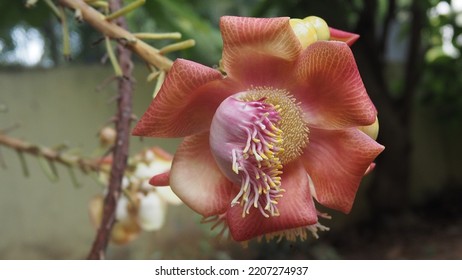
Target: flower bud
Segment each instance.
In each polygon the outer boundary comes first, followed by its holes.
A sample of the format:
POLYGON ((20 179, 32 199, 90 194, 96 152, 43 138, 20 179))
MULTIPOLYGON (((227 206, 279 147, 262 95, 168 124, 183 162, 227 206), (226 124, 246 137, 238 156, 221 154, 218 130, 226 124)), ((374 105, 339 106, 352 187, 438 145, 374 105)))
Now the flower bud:
POLYGON ((311 44, 317 41, 318 39, 315 27, 309 23, 306 22, 300 19, 291 19, 290 18, 289 23, 291 25, 292 29, 299 40, 301 44, 303 49, 304 49, 311 44))
POLYGON ((116 138, 116 131, 111 127, 105 126, 107 127, 103 127, 99 132, 99 135, 100 145, 103 147, 111 146, 114 145, 116 138))
POLYGON ((379 124, 377 116, 376 119, 374 123, 370 125, 366 126, 358 127, 358 129, 362 131, 372 138, 372 139, 376 140, 378 136, 379 128, 379 124))
POLYGON ((311 26, 315 29, 317 37, 317 40, 329 40, 330 38, 330 33, 329 28, 327 24, 322 18, 315 16, 309 16, 301 20, 306 24, 311 26))

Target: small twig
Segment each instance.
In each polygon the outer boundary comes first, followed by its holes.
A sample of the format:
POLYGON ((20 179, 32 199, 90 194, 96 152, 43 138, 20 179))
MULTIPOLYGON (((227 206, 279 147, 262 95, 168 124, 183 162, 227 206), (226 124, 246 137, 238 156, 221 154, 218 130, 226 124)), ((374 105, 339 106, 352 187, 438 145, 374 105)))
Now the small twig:
POLYGON ((154 40, 169 39, 181 39, 182 36, 181 33, 177 32, 172 32, 170 33, 133 33, 134 36, 139 39, 150 39, 154 40))
POLYGON ((63 6, 60 6, 59 13, 60 11, 60 18, 62 30, 63 42, 63 55, 66 60, 70 60, 71 58, 71 53, 70 36, 69 29, 67 21, 66 13, 63 6))
POLYGON ((121 7, 119 10, 115 11, 106 17, 106 20, 113 20, 118 18, 134 10, 139 7, 145 3, 145 0, 136 0, 124 7, 121 7))
POLYGON ((116 77, 121 77, 122 75, 122 71, 116 57, 112 48, 111 41, 109 37, 105 37, 106 48, 107 54, 110 60, 112 66, 116 77))
POLYGON ((4 134, 0 132, 0 145, 16 150, 20 159, 24 171, 27 177, 29 173, 26 165, 24 154, 26 154, 38 157, 42 157, 47 161, 61 164, 65 166, 79 168, 84 172, 93 171, 98 171, 99 167, 97 161, 83 158, 73 154, 65 153, 57 149, 53 149, 48 147, 43 147, 32 144, 22 140, 4 134))
POLYGON ((169 45, 162 48, 159 51, 160 54, 166 54, 175 51, 181 50, 195 46, 195 40, 191 39, 187 40, 169 45))
POLYGON ((53 12, 59 19, 62 19, 62 15, 60 11, 57 6, 52 2, 54 1, 49 0, 45 0, 45 2, 53 12))

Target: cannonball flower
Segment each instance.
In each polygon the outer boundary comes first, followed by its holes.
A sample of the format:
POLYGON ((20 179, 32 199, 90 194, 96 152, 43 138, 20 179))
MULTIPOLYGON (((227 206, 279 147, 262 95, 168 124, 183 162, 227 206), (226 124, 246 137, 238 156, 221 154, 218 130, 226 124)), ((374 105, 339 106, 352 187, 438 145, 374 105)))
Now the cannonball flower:
POLYGON ((316 210, 314 201, 345 213, 350 212, 361 179, 373 166, 373 161, 384 148, 370 136, 376 132, 377 111, 367 94, 349 46, 357 39, 357 35, 330 28, 322 19, 315 17, 300 19, 278 18, 249 18, 226 16, 221 18, 220 25, 223 41, 222 72, 188 60, 179 59, 175 61, 160 91, 133 130, 134 135, 156 137, 185 137, 176 152, 170 172, 152 178, 150 183, 165 184, 170 183, 172 189, 185 204, 208 219, 222 221, 227 225, 233 240, 243 241, 262 236, 270 237, 304 238, 307 232, 325 228, 318 223, 318 216, 325 217, 316 210))
MULTIPOLYGON (((111 233, 111 241, 116 244, 126 244, 137 238, 142 231, 155 231, 160 229, 164 226, 168 203, 174 205, 178 205, 182 203, 180 199, 176 196, 168 186, 159 188, 155 188, 148 183, 153 174, 160 174, 170 170, 172 159, 172 155, 157 147, 152 147, 141 152, 133 157, 129 158, 129 167, 126 172, 122 184, 123 192, 118 201, 115 213, 116 221, 111 233)), ((89 206, 90 218, 95 227, 99 226, 102 217, 104 196, 103 194, 97 194, 90 202, 89 206)), ((107 185, 112 157, 106 157, 101 162, 100 174, 99 179, 103 184, 107 185)))

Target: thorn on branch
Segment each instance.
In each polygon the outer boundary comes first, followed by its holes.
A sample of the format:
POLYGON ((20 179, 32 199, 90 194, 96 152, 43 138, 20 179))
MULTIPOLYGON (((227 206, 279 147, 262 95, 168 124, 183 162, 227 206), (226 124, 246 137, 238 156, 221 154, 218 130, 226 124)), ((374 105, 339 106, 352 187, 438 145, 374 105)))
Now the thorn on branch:
MULTIPOLYGON (((120 99, 120 94, 115 94, 110 98, 108 99, 107 103, 110 104, 115 102, 120 99)), ((117 78, 121 78, 119 77, 114 77, 115 79, 117 78)))
POLYGON ((39 163, 42 170, 51 182, 56 182, 58 179, 58 175, 56 170, 55 167, 52 167, 49 160, 48 160, 44 157, 40 155, 38 158, 39 163))
POLYGON ((69 176, 73 185, 75 188, 79 188, 81 187, 81 183, 78 181, 76 176, 75 173, 74 169, 69 166, 67 167, 69 175, 69 176))
POLYGON ((135 44, 137 41, 138 40, 134 37, 132 38, 116 38, 116 41, 120 44, 124 46, 135 44))
POLYGON ((109 77, 108 77, 101 82, 101 84, 96 87, 96 91, 99 92, 100 92, 108 86, 108 85, 117 80, 117 77, 115 76, 111 76, 109 77))
POLYGON ((95 47, 105 40, 105 37, 101 37, 99 38, 95 41, 91 43, 91 47, 95 47))
POLYGON ((22 151, 18 150, 16 150, 18 157, 20 161, 20 165, 21 165, 24 177, 29 177, 30 173, 28 168, 26 160, 22 151))
POLYGON ((77 22, 81 23, 83 22, 83 18, 82 11, 80 9, 76 9, 75 12, 74 17, 77 22))
POLYGON ((158 78, 159 74, 160 76, 161 71, 154 71, 156 72, 152 72, 148 75, 146 80, 148 81, 146 82, 151 82, 158 78))

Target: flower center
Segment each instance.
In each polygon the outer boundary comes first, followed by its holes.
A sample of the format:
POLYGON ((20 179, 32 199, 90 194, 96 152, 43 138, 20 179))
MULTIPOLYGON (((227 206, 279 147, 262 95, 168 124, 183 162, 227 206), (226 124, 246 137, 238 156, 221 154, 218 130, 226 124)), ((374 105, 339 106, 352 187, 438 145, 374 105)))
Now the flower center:
POLYGON ((282 136, 283 140, 279 146, 284 151, 280 155, 281 163, 285 164, 297 158, 301 155, 308 142, 309 129, 303 117, 303 112, 299 104, 294 97, 289 94, 286 90, 279 89, 275 89, 268 87, 256 87, 246 92, 242 99, 243 101, 258 100, 262 100, 267 104, 271 105, 279 112, 280 119, 276 126, 282 131, 282 136))
POLYGON ((284 189, 281 188, 281 175, 283 171, 283 165, 297 158, 302 152, 308 141, 308 128, 303 119, 302 110, 293 97, 289 95, 287 91, 270 88, 253 88, 247 91, 238 93, 226 99, 218 108, 211 125, 210 142, 212 152, 218 165, 227 178, 240 186, 240 190, 231 203, 232 207, 238 204, 243 208, 242 216, 249 214, 252 207, 258 209, 263 216, 267 217, 280 215, 277 207, 278 201, 283 195, 284 189))

